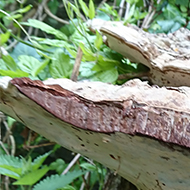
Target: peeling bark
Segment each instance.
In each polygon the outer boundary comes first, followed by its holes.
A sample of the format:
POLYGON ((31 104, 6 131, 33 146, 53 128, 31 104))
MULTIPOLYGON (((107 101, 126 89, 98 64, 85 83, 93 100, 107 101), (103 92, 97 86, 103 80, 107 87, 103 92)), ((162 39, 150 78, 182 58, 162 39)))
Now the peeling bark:
POLYGON ((80 153, 101 163, 134 184, 140 190, 187 190, 190 185, 190 153, 189 149, 190 145, 189 140, 190 89, 188 87, 172 88, 162 88, 152 87, 138 80, 133 80, 122 86, 118 86, 110 85, 99 82, 75 82, 65 79, 50 80, 43 83, 39 81, 32 81, 26 78, 15 79, 11 80, 3 77, 0 81, 0 110, 23 123, 30 128, 40 134, 72 151, 80 153))

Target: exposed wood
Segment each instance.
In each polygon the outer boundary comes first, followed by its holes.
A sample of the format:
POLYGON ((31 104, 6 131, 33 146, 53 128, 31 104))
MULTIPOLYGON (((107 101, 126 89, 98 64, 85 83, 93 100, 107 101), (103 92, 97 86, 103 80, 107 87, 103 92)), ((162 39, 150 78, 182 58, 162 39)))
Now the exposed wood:
POLYGON ((106 84, 99 82, 75 82, 65 79, 50 80, 43 83, 39 81, 32 81, 26 78, 14 79, 8 84, 10 78, 0 78, 0 110, 18 120, 22 122, 33 130, 51 140, 75 152, 82 154, 99 162, 113 170, 120 175, 134 184, 140 190, 187 190, 190 185, 190 150, 190 135, 189 131, 190 115, 190 89, 187 87, 173 88, 160 88, 152 87, 138 80, 133 80, 122 86, 117 86, 106 84))

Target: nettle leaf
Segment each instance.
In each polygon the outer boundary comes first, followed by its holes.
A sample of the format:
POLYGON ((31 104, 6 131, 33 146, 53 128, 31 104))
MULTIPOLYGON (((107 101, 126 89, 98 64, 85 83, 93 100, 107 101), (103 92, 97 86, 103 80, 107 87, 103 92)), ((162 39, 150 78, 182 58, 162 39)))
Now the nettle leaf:
POLYGON ((21 177, 20 179, 13 183, 13 185, 32 185, 36 183, 38 181, 48 172, 49 168, 46 166, 41 169, 36 170, 26 174, 21 177))
POLYGON ((69 184, 76 178, 84 174, 86 172, 83 172, 79 170, 77 172, 76 170, 72 172, 69 172, 65 175, 60 175, 62 176, 57 175, 53 175, 41 181, 36 185, 34 186, 33 190, 47 190, 47 186, 49 190, 56 190, 60 188, 62 188, 69 184))
POLYGON ((45 60, 44 62, 41 62, 37 59, 31 56, 23 55, 22 55, 18 57, 19 62, 18 63, 19 68, 23 71, 30 74, 31 76, 36 77, 41 70, 44 69, 47 64, 48 64, 49 60, 45 60))
POLYGON ((70 57, 69 55, 64 53, 62 50, 59 50, 55 52, 54 57, 51 64, 50 65, 50 74, 51 74, 53 78, 68 78, 70 75, 72 71, 73 66, 70 61, 70 57))
POLYGON ((15 71, 17 69, 17 65, 13 58, 9 55, 2 55, 2 58, 5 63, 6 63, 6 67, 11 70, 15 71))
POLYGON ((46 153, 43 155, 38 156, 32 163, 32 168, 33 170, 37 170, 43 163, 47 157, 51 154, 52 151, 51 151, 47 153, 46 153))
POLYGON ((59 190, 77 190, 75 188, 69 185, 67 185, 67 186, 59 190))
POLYGON ((21 77, 28 77, 29 75, 29 74, 25 72, 18 69, 16 71, 8 70, 0 70, 0 75, 4 76, 8 76, 12 78, 21 77))
POLYGON ((41 21, 34 19, 29 19, 28 22, 25 22, 21 24, 28 26, 32 26, 32 27, 40 29, 45 32, 49 34, 52 34, 56 36, 56 37, 60 39, 67 40, 67 36, 63 33, 61 31, 57 30, 45 23, 41 21))
POLYGON ((2 168, 9 170, 11 172, 15 173, 19 175, 21 175, 22 169, 22 164, 21 160, 17 157, 16 157, 9 155, 0 155, 0 169, 1 167, 0 171, 2 171, 2 168))
POLYGON ((0 167, 0 174, 10 177, 14 179, 19 179, 20 175, 16 172, 13 171, 14 170, 16 169, 14 167, 13 170, 11 169, 13 168, 7 169, 6 169, 1 166, 0 167))
POLYGON ((89 3, 89 18, 92 19, 95 17, 95 9, 94 4, 92 0, 90 0, 89 3))

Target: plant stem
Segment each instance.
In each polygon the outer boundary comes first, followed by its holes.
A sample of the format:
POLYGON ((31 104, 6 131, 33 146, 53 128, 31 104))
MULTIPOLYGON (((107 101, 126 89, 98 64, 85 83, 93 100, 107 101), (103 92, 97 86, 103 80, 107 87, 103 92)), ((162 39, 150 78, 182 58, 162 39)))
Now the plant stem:
MULTIPOLYGON (((49 51, 39 47, 33 45, 21 39, 12 33, 10 33, 11 36, 18 41, 29 46, 42 51, 48 53, 53 53, 49 51)), ((0 22, 0 28, 1 28, 6 32, 10 31, 0 22)))

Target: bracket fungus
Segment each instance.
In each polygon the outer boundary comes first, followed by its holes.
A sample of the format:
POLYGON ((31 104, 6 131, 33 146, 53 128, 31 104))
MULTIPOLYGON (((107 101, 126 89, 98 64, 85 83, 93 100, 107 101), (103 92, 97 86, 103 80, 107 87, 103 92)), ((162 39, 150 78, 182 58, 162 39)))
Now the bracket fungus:
POLYGON ((189 54, 190 45, 189 41, 190 37, 190 32, 187 28, 182 28, 173 33, 169 33, 168 35, 160 33, 161 34, 152 34, 144 31, 136 26, 128 24, 127 26, 124 26, 122 22, 107 21, 103 21, 99 19, 94 19, 89 23, 89 27, 93 32, 97 29, 106 37, 105 42, 110 48, 121 54, 131 60, 132 62, 141 63, 148 67, 150 70, 148 74, 148 78, 153 84, 161 86, 190 86, 190 52, 189 54))
POLYGON ((189 87, 169 88, 163 87, 161 88, 148 86, 150 85, 137 79, 128 82, 122 86, 116 86, 99 82, 73 82, 67 79, 50 79, 44 82, 38 81, 33 81, 27 78, 19 78, 11 79, 6 77, 0 79, 0 110, 6 114, 20 121, 33 130, 49 139, 58 143, 68 149, 82 154, 99 162, 113 170, 136 186, 140 190, 187 190, 190 185, 190 97, 190 91, 189 87))

